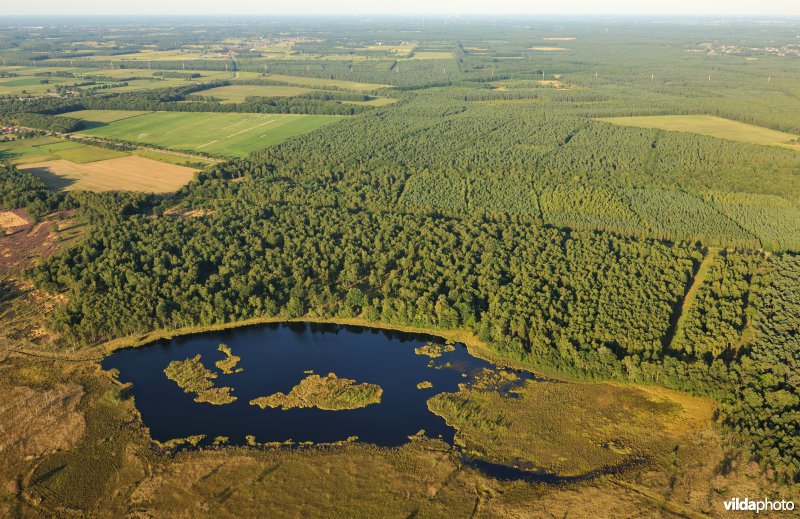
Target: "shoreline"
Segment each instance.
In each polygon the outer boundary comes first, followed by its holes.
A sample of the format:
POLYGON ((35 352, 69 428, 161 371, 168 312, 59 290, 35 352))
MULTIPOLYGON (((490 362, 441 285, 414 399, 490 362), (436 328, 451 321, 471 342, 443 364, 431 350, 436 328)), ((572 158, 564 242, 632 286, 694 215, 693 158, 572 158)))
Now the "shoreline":
POLYGON ((154 330, 143 334, 124 337, 102 343, 93 348, 101 356, 91 360, 99 364, 106 357, 121 349, 139 348, 160 340, 167 340, 177 337, 232 329, 263 324, 290 323, 328 324, 354 326, 407 333, 426 335, 465 345, 469 354, 502 368, 526 371, 538 377, 550 379, 555 382, 578 384, 591 384, 596 383, 635 387, 654 397, 667 396, 684 403, 695 402, 717 407, 720 403, 711 396, 701 396, 655 384, 606 379, 600 380, 579 377, 559 372, 546 367, 530 365, 522 361, 504 356, 492 348, 473 333, 464 329, 446 329, 430 328, 373 321, 358 317, 324 317, 304 316, 296 318, 288 318, 281 316, 269 316, 217 324, 154 330))

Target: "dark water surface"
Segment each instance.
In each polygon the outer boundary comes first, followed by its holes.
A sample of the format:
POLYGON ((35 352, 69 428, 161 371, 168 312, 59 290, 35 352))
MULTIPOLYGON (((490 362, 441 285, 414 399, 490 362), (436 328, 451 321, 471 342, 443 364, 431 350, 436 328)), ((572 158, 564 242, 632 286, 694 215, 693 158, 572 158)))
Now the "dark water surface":
MULTIPOLYGON (((423 335, 350 326, 301 323, 279 323, 258 325, 179 337, 143 347, 118 351, 101 362, 104 369, 118 369, 120 381, 133 383, 132 391, 144 422, 154 439, 162 441, 205 433, 210 440, 217 436, 228 436, 231 443, 245 443, 245 435, 254 435, 259 442, 292 440, 296 441, 333 442, 357 435, 360 440, 383 446, 396 446, 408 441, 408 436, 424 430, 426 435, 452 443, 454 430, 427 409, 426 400, 438 393, 456 391, 459 383, 470 382, 475 375, 495 366, 469 354, 463 344, 435 359, 415 354, 414 349, 429 342, 444 344, 441 339, 423 335), (338 376, 379 385, 384 389, 381 403, 354 410, 329 411, 312 408, 282 410, 269 408, 263 410, 248 403, 251 399, 279 392, 287 393, 305 377, 308 369, 322 376, 332 372, 338 376), (206 368, 218 373, 213 385, 232 387, 237 401, 224 405, 193 402, 194 395, 186 393, 162 372, 171 361, 194 357, 199 353, 206 368), (239 366, 244 372, 226 375, 215 368, 214 363, 225 356, 217 350, 220 343, 226 343, 241 360, 239 366), (432 381, 433 389, 416 389, 421 381, 432 381)), ((521 379, 530 378, 530 374, 519 373, 521 379)))

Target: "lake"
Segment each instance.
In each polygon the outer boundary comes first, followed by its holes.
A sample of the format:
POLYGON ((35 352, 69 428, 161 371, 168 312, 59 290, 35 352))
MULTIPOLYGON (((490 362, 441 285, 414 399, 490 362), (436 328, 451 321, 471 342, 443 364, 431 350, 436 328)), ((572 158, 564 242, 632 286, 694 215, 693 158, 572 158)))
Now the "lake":
MULTIPOLYGON (((219 436, 229 437, 231 444, 245 444, 247 435, 253 435, 258 442, 306 441, 324 443, 340 441, 356 435, 360 440, 382 446, 396 446, 409 441, 408 437, 424 429, 426 436, 452 443, 455 431, 427 408, 426 401, 437 393, 457 391, 459 383, 469 383, 486 369, 497 369, 490 363, 470 355, 464 345, 456 344, 454 349, 435 359, 415 353, 415 348, 429 343, 444 344, 443 339, 425 335, 344 325, 301 323, 272 323, 183 336, 145 346, 117 351, 102 361, 105 370, 118 369, 120 381, 133 383, 132 392, 143 421, 154 439, 162 441, 203 434, 208 442, 219 436), (381 402, 358 409, 331 411, 314 408, 260 408, 249 404, 250 400, 280 392, 287 393, 311 372, 324 376, 331 373, 362 383, 378 384, 383 390, 381 402), (237 401, 223 405, 194 402, 194 394, 186 393, 164 374, 164 370, 170 362, 191 358, 201 354, 203 365, 218 374, 213 385, 231 387, 237 401), (214 363, 226 357, 217 347, 222 343, 228 345, 234 355, 241 357, 241 373, 225 374, 215 368, 214 363), (417 389, 417 383, 431 381, 432 389, 417 389)), ((532 377, 529 373, 517 373, 521 381, 532 377)))

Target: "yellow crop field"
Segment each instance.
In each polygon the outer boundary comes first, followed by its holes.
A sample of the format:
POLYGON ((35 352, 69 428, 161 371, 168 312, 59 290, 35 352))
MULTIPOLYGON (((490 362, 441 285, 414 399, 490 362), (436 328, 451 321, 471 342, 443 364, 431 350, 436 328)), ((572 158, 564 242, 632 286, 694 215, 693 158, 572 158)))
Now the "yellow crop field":
POLYGON ((135 155, 83 164, 79 164, 65 160, 56 160, 29 164, 19 167, 43 180, 52 190, 118 191, 138 191, 156 193, 166 193, 173 192, 191 180, 197 170, 182 166, 165 163, 135 155))
POLYGON ((709 115, 670 115, 668 116, 648 116, 603 118, 599 120, 619 125, 646 128, 654 128, 664 130, 698 134, 746 143, 786 147, 794 149, 800 149, 798 145, 798 136, 783 132, 709 115))

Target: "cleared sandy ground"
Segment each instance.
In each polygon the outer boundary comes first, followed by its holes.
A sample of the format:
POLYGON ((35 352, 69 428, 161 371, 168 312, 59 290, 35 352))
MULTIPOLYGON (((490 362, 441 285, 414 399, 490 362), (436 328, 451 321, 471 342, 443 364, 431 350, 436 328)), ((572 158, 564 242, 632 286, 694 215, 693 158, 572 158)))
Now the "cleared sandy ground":
POLYGON ((24 226, 30 222, 15 212, 11 211, 2 211, 0 214, 0 228, 10 228, 24 226))
POLYGON ((137 191, 157 193, 173 192, 192 179, 196 169, 161 162, 134 155, 124 157, 93 162, 85 164, 79 164, 64 160, 58 160, 27 164, 20 167, 42 179, 51 188, 61 190, 111 191, 137 191))

